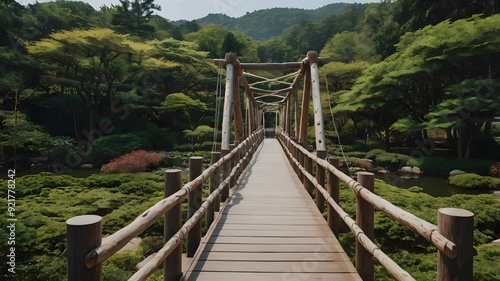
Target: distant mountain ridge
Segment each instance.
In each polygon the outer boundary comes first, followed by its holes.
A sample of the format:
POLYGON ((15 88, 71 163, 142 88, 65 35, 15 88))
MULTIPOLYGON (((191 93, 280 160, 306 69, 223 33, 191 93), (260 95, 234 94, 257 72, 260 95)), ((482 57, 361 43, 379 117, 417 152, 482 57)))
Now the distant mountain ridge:
POLYGON ((203 18, 196 20, 199 25, 211 25, 209 24, 221 25, 231 31, 239 31, 244 33, 256 40, 266 40, 274 36, 281 35, 284 30, 292 26, 297 25, 304 21, 313 22, 319 21, 333 14, 340 15, 347 11, 354 4, 344 3, 333 3, 314 10, 310 10, 295 8, 275 8, 255 11, 238 18, 234 18, 221 14, 210 14, 203 18))

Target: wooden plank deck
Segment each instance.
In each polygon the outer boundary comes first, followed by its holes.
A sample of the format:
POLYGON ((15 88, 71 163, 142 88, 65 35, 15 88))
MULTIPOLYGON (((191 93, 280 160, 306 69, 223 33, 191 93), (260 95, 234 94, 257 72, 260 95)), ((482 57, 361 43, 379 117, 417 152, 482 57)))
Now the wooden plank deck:
POLYGON ((205 238, 188 271, 182 280, 228 280, 235 281, 256 280, 260 281, 277 280, 361 280, 354 267, 334 236, 290 166, 277 140, 266 138, 242 177, 238 188, 220 215, 216 225, 209 237, 205 238))

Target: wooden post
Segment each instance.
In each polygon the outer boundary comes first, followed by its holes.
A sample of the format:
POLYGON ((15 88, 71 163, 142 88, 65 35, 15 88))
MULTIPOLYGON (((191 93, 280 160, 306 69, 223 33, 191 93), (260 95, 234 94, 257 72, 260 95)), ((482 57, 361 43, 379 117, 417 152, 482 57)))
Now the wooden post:
POLYGON ((288 98, 286 101, 286 117, 285 121, 286 125, 285 126, 285 132, 287 136, 291 136, 292 126, 292 110, 291 112, 292 104, 292 100, 291 93, 290 93, 288 98))
MULTIPOLYGON (((308 193, 313 197, 314 187, 310 180, 304 175, 303 176, 303 181, 304 187, 308 193)), ((307 173, 312 174, 312 167, 313 167, 312 163, 312 159, 307 156, 301 153, 299 154, 303 155, 304 163, 304 167, 307 173)))
MULTIPOLYGON (((164 261, 163 268, 163 281, 178 281, 182 275, 182 245, 178 245, 173 251, 164 261)), ((182 204, 180 203, 173 207, 170 211, 165 214, 164 221, 164 234, 163 239, 165 244, 172 238, 174 234, 182 228, 182 204)), ((182 187, 182 170, 172 169, 170 170, 166 170, 164 174, 164 197, 166 198, 179 191, 182 187)))
POLYGON ((297 89, 294 89, 293 94, 293 98, 294 100, 293 105, 294 103, 293 116, 294 114, 293 119, 294 119, 293 124, 294 122, 293 129, 293 135, 292 133, 293 139, 297 140, 298 139, 299 129, 299 120, 298 107, 299 109, 298 102, 298 94, 297 89))
POLYGON ((318 57, 318 53, 314 51, 310 51, 307 55, 310 65, 310 76, 312 88, 312 93, 314 112, 314 125, 315 131, 316 149, 319 153, 319 151, 325 151, 325 157, 326 155, 326 149, 324 129, 324 123, 322 111, 322 107, 320 91, 318 57))
POLYGON ((67 271, 68 281, 102 281, 102 264, 98 264, 91 268, 87 268, 85 261, 86 255, 96 248, 101 245, 102 237, 102 217, 95 215, 83 215, 68 219, 66 222, 66 228, 67 232, 66 236, 67 252, 67 271))
POLYGON ((243 134, 243 122, 241 106, 240 93, 239 80, 237 76, 236 75, 237 70, 234 74, 233 83, 234 83, 233 88, 233 101, 234 123, 234 127, 235 141, 241 141, 243 134))
POLYGON ((303 147, 305 147, 307 143, 307 136, 309 113, 309 108, 310 90, 311 78, 309 70, 308 72, 307 70, 304 80, 303 92, 301 110, 300 123, 298 141, 303 147))
MULTIPOLYGON (((363 231, 369 239, 373 241, 374 237, 374 207, 358 195, 356 195, 356 223, 363 231)), ((357 271, 363 281, 374 281, 374 264, 373 255, 363 247, 361 243, 356 242, 356 253, 355 262, 357 271)), ((367 172, 358 172, 357 175, 358 182, 365 188, 373 192, 374 190, 374 174, 367 172)))
POLYGON ((231 129, 231 108, 233 103, 234 81, 233 83, 234 75, 234 65, 233 65, 236 61, 236 57, 231 54, 226 54, 226 75, 225 94, 223 112, 222 131, 221 150, 228 150, 230 141, 231 129))
POLYGON ((473 280, 473 232, 474 214, 471 212, 463 209, 451 208, 443 208, 438 210, 438 232, 456 244, 458 248, 458 254, 456 258, 452 259, 438 251, 438 261, 437 280, 452 281, 462 281, 473 280))
MULTIPOLYGON (((222 181, 225 181, 228 176, 230 175, 231 167, 231 159, 230 159, 224 163, 222 167, 222 181)), ((221 201, 223 202, 227 201, 226 200, 229 196, 229 192, 230 184, 225 184, 225 185, 221 192, 221 201)), ((224 157, 230 153, 229 149, 225 150, 221 150, 221 155, 222 159, 224 157)))
MULTIPOLYGON (((219 211, 220 207, 220 193, 214 200, 214 202, 208 207, 206 220, 207 224, 207 228, 208 226, 209 228, 214 220, 214 213, 219 211)), ((220 176, 221 178, 220 172, 220 168, 216 168, 210 177, 209 186, 210 194, 214 192, 218 187, 220 183, 220 176)), ((221 154, 220 152, 212 152, 211 157, 211 165, 212 165, 218 161, 219 161, 221 154)))
MULTIPOLYGON (((193 227, 188 234, 187 245, 187 257, 193 257, 201 241, 201 233, 202 223, 200 219, 193 227)), ((201 183, 189 194, 188 201, 188 217, 191 218, 194 213, 201 207, 202 203, 202 199, 203 193, 202 194, 203 184, 201 183)), ((203 157, 190 157, 189 162, 189 180, 191 181, 198 177, 203 171, 203 157)))
MULTIPOLYGON (((298 159, 300 166, 305 168, 305 158, 308 156, 305 156, 297 147, 298 159)), ((299 168, 299 177, 302 183, 304 183, 304 177, 301 170, 299 168)))
MULTIPOLYGON (((236 164, 235 165, 236 154, 233 154, 230 161, 230 170, 229 172, 231 173, 236 164)), ((234 187, 236 184, 236 175, 233 175, 230 180, 230 184, 229 187, 230 189, 234 187)), ((235 146, 234 142, 233 144, 230 144, 230 151, 232 152, 234 150, 235 146)))
MULTIPOLYGON (((340 191, 339 186, 339 178, 332 173, 328 171, 328 185, 327 190, 330 195, 335 202, 339 204, 340 191)), ((329 203, 328 205, 328 212, 327 221, 330 228, 336 237, 338 238, 339 236, 340 218, 333 208, 329 203)), ((338 169, 339 167, 339 157, 329 157, 328 160, 331 165, 338 169)))
MULTIPOLYGON (((319 185, 320 185, 324 188, 326 187, 325 184, 325 169, 320 165, 316 165, 316 179, 319 185)), ((317 191, 315 193, 316 204, 318 209, 322 214, 324 212, 325 208, 325 199, 321 193, 317 191)), ((317 157, 321 159, 325 159, 326 157, 326 151, 319 151, 318 149, 317 153, 317 157)))

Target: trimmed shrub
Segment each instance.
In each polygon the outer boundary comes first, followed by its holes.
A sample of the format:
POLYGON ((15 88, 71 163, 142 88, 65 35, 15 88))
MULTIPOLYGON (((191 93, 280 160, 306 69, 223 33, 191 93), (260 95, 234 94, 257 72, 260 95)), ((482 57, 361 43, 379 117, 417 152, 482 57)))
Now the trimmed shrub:
POLYGON ((366 154, 366 158, 373 160, 375 164, 386 168, 392 170, 397 170, 404 166, 418 166, 418 162, 410 156, 403 154, 393 153, 387 152, 381 149, 373 149, 366 154))
POLYGON ((50 189, 58 187, 72 186, 80 184, 81 180, 68 175, 56 175, 52 173, 48 172, 41 172, 41 173, 30 175, 26 175, 22 177, 16 179, 17 185, 16 192, 18 196, 16 197, 20 197, 32 194, 39 194, 42 190, 46 188, 50 189))
POLYGON ((159 166, 163 158, 163 156, 153 151, 138 150, 122 156, 118 158, 113 160, 107 164, 103 167, 102 171, 106 173, 116 173, 139 172, 143 172, 150 171, 155 168, 159 166))
POLYGON ((127 195, 134 194, 141 196, 149 196, 156 192, 160 192, 160 195, 162 195, 163 189, 163 183, 150 180, 143 180, 141 181, 135 181, 123 183, 117 187, 120 193, 127 194, 127 195))
POLYGON ((496 178, 487 176, 481 176, 476 174, 470 173, 465 174, 461 174, 449 177, 449 183, 463 188, 478 189, 500 189, 500 178, 496 178))
POLYGON ((100 166, 111 161, 112 160, 132 151, 140 149, 150 149, 150 144, 145 142, 139 137, 133 134, 118 134, 116 135, 112 135, 104 136, 94 141, 90 149, 89 160, 94 166, 100 166))

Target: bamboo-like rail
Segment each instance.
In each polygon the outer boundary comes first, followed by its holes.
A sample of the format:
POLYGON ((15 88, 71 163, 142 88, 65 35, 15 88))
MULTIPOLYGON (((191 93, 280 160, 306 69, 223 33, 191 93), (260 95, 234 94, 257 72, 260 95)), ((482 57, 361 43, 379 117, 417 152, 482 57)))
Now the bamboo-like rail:
MULTIPOLYGON (((135 237, 141 234, 157 220, 163 216, 175 206, 182 203, 195 188, 211 177, 214 171, 220 171, 222 166, 232 162, 236 157, 239 161, 233 166, 229 174, 209 196, 197 211, 193 215, 150 261, 128 280, 144 280, 156 270, 170 253, 181 243, 183 239, 206 212, 208 208, 218 197, 222 190, 230 188, 230 182, 239 176, 244 168, 248 164, 256 149, 264 137, 264 130, 260 128, 226 155, 206 169, 197 177, 193 180, 185 184, 179 191, 168 197, 160 201, 145 211, 129 224, 108 237, 104 238, 99 246, 88 253, 85 258, 84 264, 80 264, 80 267, 89 269, 96 268, 101 271, 100 265, 106 260, 116 253, 135 237), (245 155, 240 159, 239 154, 245 155)), ((75 272, 68 272, 68 278, 70 281, 75 280, 80 280, 77 274, 82 270, 75 270, 75 272)), ((68 257, 68 264, 72 258, 68 257)), ((79 220, 76 217, 71 220, 79 220)))
MULTIPOLYGON (((299 177, 304 177, 304 186, 312 185, 326 199, 328 203, 344 221, 355 235, 357 240, 365 249, 369 251, 378 262, 382 265, 398 280, 415 280, 406 271, 401 268, 385 254, 366 236, 364 232, 335 201, 332 197, 310 172, 312 168, 301 164, 310 161, 315 162, 318 167, 322 167, 329 172, 348 185, 348 186, 356 195, 365 200, 375 208, 395 220, 411 229, 423 237, 438 249, 440 254, 444 255, 449 260, 456 260, 459 254, 458 246, 452 241, 443 236, 438 230, 437 226, 417 217, 409 212, 403 210, 365 188, 358 182, 348 176, 333 166, 326 160, 322 159, 306 150, 305 148, 295 142, 280 129, 275 133, 299 177)), ((472 213, 466 211, 468 215, 472 213)), ((439 264, 438 268, 443 266, 439 264)), ((469 271, 472 272, 472 266, 469 271)))

